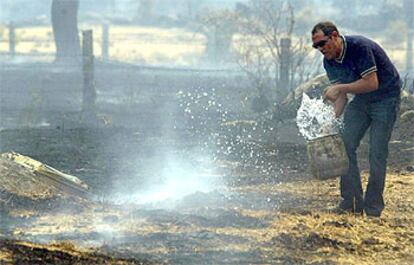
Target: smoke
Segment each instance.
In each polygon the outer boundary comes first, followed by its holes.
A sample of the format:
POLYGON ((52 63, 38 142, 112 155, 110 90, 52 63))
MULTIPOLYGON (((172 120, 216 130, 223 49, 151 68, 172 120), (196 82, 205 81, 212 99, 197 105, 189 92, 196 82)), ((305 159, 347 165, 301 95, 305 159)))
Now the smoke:
MULTIPOLYGON (((172 152, 162 160, 158 161, 158 169, 155 164, 152 166, 158 175, 153 181, 149 180, 141 186, 137 186, 135 192, 126 192, 121 189, 114 192, 110 199, 111 202, 117 204, 132 204, 161 207, 161 208, 173 206, 176 201, 192 193, 201 192, 207 193, 216 189, 219 185, 220 177, 217 173, 212 160, 205 156, 195 154, 191 152, 182 153, 172 152)), ((136 178, 144 178, 137 170, 136 175, 129 177, 136 178)))

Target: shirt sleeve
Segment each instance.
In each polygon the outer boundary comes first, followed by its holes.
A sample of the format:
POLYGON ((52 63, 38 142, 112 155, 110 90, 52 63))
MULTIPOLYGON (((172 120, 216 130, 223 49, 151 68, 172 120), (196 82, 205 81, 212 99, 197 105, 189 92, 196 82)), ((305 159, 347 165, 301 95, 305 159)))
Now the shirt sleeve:
POLYGON ((357 73, 362 77, 363 77, 373 72, 377 72, 377 68, 375 58, 373 52, 371 48, 367 46, 363 46, 358 49, 358 50, 356 54, 356 65, 355 65, 357 73))

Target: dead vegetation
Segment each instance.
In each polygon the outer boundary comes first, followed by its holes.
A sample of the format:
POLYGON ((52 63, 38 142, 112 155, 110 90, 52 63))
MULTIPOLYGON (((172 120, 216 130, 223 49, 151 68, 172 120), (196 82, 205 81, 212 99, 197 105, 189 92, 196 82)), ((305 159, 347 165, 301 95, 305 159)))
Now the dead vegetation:
MULTIPOLYGON (((386 197, 387 205, 386 210, 380 219, 374 219, 360 216, 331 214, 327 209, 335 205, 338 194, 338 184, 336 180, 332 180, 324 182, 316 181, 308 181, 301 183, 291 183, 270 187, 262 187, 258 189, 271 193, 288 191, 305 196, 312 194, 313 199, 308 200, 312 203, 305 206, 297 205, 288 209, 283 209, 273 222, 269 231, 269 251, 274 248, 280 252, 292 257, 303 257, 306 264, 325 264, 328 260, 333 264, 394 264, 411 264, 414 260, 413 250, 414 234, 414 222, 413 218, 414 208, 414 197, 407 193, 407 188, 414 185, 413 174, 403 173, 393 173, 388 175, 388 181, 386 189, 386 197)), ((366 173, 363 181, 366 185, 366 173)))
MULTIPOLYGON (((332 214, 327 210, 336 205, 339 197, 339 179, 331 179, 323 181, 314 180, 307 169, 306 146, 296 143, 267 143, 251 139, 232 146, 232 153, 219 156, 214 162, 223 181, 222 186, 211 192, 198 192, 187 196, 178 201, 149 205, 126 204, 118 205, 103 201, 90 200, 84 193, 59 181, 46 182, 43 169, 49 169, 46 165, 31 160, 27 157, 16 161, 17 154, 5 154, 0 157, 0 263, 13 264, 244 264, 414 264, 414 186, 414 150, 411 135, 403 133, 399 127, 390 144, 389 164, 385 194, 386 207, 381 218, 369 218, 362 216, 332 214)), ((110 149, 96 148, 95 133, 84 131, 84 142, 67 141, 71 144, 54 143, 54 138, 66 136, 53 130, 48 132, 48 141, 43 141, 35 150, 38 157, 47 157, 54 164, 68 165, 75 160, 73 169, 68 166, 71 172, 94 173, 89 183, 98 183, 103 175, 101 169, 110 170, 107 165, 115 162, 116 154, 140 152, 138 156, 150 155, 154 148, 171 146, 173 150, 186 150, 192 147, 192 139, 186 138, 184 145, 162 139, 153 135, 147 136, 121 130, 105 131, 94 132, 101 136, 101 147, 111 145, 110 149), (75 156, 71 146, 80 146, 75 156)), ((17 133, 3 131, 2 139, 7 139, 8 146, 30 146, 47 132, 21 132, 17 133)), ((363 179, 365 187, 367 180, 367 145, 364 140, 360 149, 360 167, 364 170, 363 179)), ((239 129, 257 126, 255 122, 232 122, 224 125, 232 129, 227 133, 240 135, 239 129)), ((412 126, 412 122, 405 123, 405 117, 401 117, 399 126, 412 126)), ((72 140, 77 131, 73 130, 66 135, 72 140)), ((150 177, 156 176, 159 171, 152 167, 150 177)), ((132 165, 137 160, 124 160, 123 164, 132 165)))
POLYGON ((110 265, 115 264, 119 265, 126 264, 135 264, 140 265, 159 264, 161 263, 155 263, 148 261, 141 261, 133 259, 121 259, 94 253, 93 251, 78 250, 73 244, 66 242, 44 245, 7 239, 0 239, 0 258, 1 264, 7 265, 8 264, 54 264, 58 265, 69 264, 73 265, 78 264, 106 264, 110 265))
MULTIPOLYGON (((401 145, 391 145, 391 163, 385 192, 386 208, 381 219, 372 219, 364 216, 334 215, 327 210, 336 204, 339 191, 337 178, 324 181, 313 180, 306 171, 294 164, 304 162, 292 150, 292 146, 286 146, 278 157, 280 163, 291 162, 289 175, 296 170, 299 176, 289 180, 276 177, 260 177, 255 169, 235 161, 219 160, 223 175, 231 183, 231 188, 208 193, 196 193, 183 198, 168 209, 135 205, 114 205, 80 200, 71 202, 58 195, 53 201, 48 196, 28 198, 10 207, 2 200, 2 216, 11 219, 9 229, 4 229, 1 236, 0 260, 5 263, 30 264, 46 263, 61 264, 148 264, 152 263, 183 264, 258 264, 412 264, 414 260, 414 198, 410 190, 414 189, 414 175, 409 166, 409 160, 399 164, 397 155, 402 150, 401 145), (27 242, 57 242, 53 245, 42 245, 27 242), (15 241, 5 237, 22 240, 15 241)), ((22 196, 17 196, 9 201, 19 202, 22 196)), ((7 221, 2 221, 2 227, 7 226, 7 221)), ((364 184, 368 176, 364 173, 364 184)))

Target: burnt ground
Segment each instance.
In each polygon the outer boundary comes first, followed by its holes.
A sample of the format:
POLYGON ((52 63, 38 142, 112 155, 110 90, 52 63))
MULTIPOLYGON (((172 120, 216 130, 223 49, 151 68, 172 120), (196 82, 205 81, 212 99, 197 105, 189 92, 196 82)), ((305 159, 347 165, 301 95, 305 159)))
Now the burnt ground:
MULTIPOLYGON (((159 130, 142 130, 109 127, 90 129, 80 128, 74 129, 50 128, 1 130, 1 151, 15 151, 29 156, 68 173, 78 176, 88 184, 96 195, 95 201, 79 203, 68 201, 26 201, 12 197, 2 204, 0 260, 7 264, 149 264, 153 263, 186 264, 412 264, 414 236, 414 199, 410 190, 414 189, 413 148, 411 141, 393 141, 390 146, 389 175, 386 190, 387 209, 379 220, 349 215, 337 216, 329 213, 328 209, 336 204, 338 197, 338 179, 319 181, 312 179, 307 169, 306 146, 302 143, 275 141, 259 141, 257 137, 230 140, 230 135, 217 135, 208 142, 190 132, 186 133, 171 131, 167 134, 159 130), (215 184, 211 190, 193 192, 180 198, 152 203, 137 203, 133 201, 115 204, 111 199, 112 190, 120 189, 125 194, 143 192, 153 184, 165 182, 165 172, 172 169, 166 165, 172 156, 181 167, 200 173, 197 178, 214 178, 215 184)), ((363 143, 361 147, 361 168, 365 173, 367 168, 367 146, 363 143)), ((188 178, 177 184, 185 185, 188 178)))
POLYGON ((94 253, 79 252, 73 245, 66 243, 56 244, 47 246, 26 242, 7 239, 1 239, 1 245, 0 250, 2 253, 2 264, 7 264, 10 260, 10 264, 87 264, 132 264, 143 265, 158 264, 147 260, 128 259, 116 258, 110 256, 94 253))
MULTIPOLYGON (((80 71, 65 73, 60 70, 54 71, 35 66, 36 72, 31 68, 2 71, 0 152, 14 151, 31 157, 64 172, 77 176, 90 186, 95 198, 89 201, 64 200, 59 197, 36 201, 18 197, 0 190, 0 263, 13 264, 287 264, 413 264, 414 204, 413 144, 411 139, 395 138, 390 147, 389 172, 386 190, 387 207, 382 218, 373 220, 363 217, 333 215, 327 210, 336 204, 339 196, 338 180, 317 181, 312 178, 308 170, 305 144, 292 125, 271 119, 261 123, 257 116, 242 113, 248 88, 239 89, 247 82, 223 72, 220 79, 211 75, 160 70, 155 74, 144 69, 115 71, 110 67, 97 72, 99 122, 88 128, 79 127, 81 84, 80 71), (143 201, 139 198, 163 183, 167 184, 167 190, 178 190, 170 200, 161 193, 153 195, 159 202, 143 201), (232 121, 224 126, 222 120, 232 121)), ((364 142, 361 147, 361 168, 366 183, 367 146, 364 142)))

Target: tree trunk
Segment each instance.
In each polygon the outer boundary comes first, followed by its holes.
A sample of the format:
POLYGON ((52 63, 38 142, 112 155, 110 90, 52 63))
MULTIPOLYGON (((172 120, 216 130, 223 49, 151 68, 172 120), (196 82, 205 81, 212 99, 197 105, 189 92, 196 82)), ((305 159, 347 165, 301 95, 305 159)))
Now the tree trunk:
POLYGON ((80 61, 81 50, 77 22, 77 15, 79 4, 79 0, 53 0, 51 10, 52 24, 55 41, 56 49, 56 61, 80 61))

